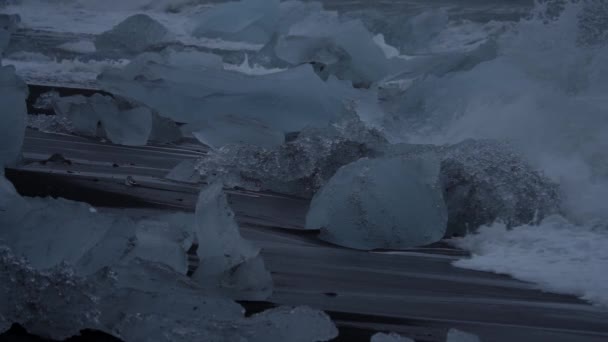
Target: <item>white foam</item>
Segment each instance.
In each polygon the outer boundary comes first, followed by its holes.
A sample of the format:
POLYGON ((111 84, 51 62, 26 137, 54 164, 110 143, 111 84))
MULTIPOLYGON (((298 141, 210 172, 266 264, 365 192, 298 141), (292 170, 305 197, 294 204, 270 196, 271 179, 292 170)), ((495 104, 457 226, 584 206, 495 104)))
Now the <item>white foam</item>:
POLYGON ((450 240, 455 246, 469 250, 472 254, 471 258, 457 261, 453 264, 459 267, 511 275, 516 278, 538 284, 541 289, 553 292, 575 295, 593 303, 608 307, 608 231, 606 227, 594 226, 581 226, 573 224, 558 215, 546 219, 538 226, 527 225, 508 230, 503 223, 481 228, 478 234, 450 240))

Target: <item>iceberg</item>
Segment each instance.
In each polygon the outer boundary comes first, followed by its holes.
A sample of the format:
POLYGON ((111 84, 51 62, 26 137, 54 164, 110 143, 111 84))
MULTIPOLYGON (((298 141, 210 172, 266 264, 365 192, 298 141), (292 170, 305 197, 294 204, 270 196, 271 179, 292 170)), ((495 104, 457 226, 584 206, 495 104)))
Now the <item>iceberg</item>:
POLYGON ((113 52, 135 54, 143 52, 154 46, 158 46, 173 41, 174 37, 167 28, 155 20, 144 14, 137 14, 129 17, 111 29, 95 37, 94 45, 98 52, 113 52))
POLYGON ((395 333, 375 333, 371 338, 370 342, 415 342, 411 339, 407 338, 395 333))
POLYGON ((196 235, 198 243, 197 255, 200 261, 197 269, 191 277, 205 288, 215 289, 228 294, 231 298, 258 300, 268 298, 272 291, 272 280, 259 254, 259 250, 241 237, 233 212, 229 206, 221 183, 216 182, 203 189, 200 193, 196 208, 196 235))
POLYGON ((369 159, 365 158, 340 168, 332 178, 313 197, 309 211, 306 217, 306 229, 321 229, 320 239, 339 245, 362 250, 383 249, 401 249, 425 245, 439 241, 445 234, 448 217, 440 184, 439 163, 432 155, 418 158, 404 158, 400 157, 369 159))
POLYGON ((257 44, 264 44, 268 42, 278 26, 279 8, 280 0, 241 0, 241 1, 219 4, 202 13, 197 19, 198 25, 192 32, 194 37, 217 38, 229 41, 245 42, 257 44))
POLYGON ((128 104, 123 106, 111 97, 96 93, 90 97, 79 95, 67 97, 58 97, 54 99, 54 108, 56 113, 71 124, 69 131, 87 136, 97 136, 101 135, 106 137, 116 144, 127 145, 146 145, 152 133, 153 123, 153 114, 148 108, 142 107, 129 108, 128 104), (103 133, 97 133, 101 129, 103 133))

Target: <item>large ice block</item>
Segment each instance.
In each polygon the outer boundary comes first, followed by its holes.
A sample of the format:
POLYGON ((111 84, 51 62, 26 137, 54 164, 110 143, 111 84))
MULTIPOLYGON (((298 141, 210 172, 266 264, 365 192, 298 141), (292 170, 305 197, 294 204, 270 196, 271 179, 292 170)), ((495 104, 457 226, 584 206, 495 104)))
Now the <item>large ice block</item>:
POLYGON ((161 63, 149 59, 135 61, 123 70, 106 71, 100 76, 99 80, 104 89, 110 92, 147 106, 160 114, 177 122, 188 123, 187 130, 195 133, 199 127, 199 138, 216 146, 241 142, 246 137, 245 142, 252 143, 275 144, 281 133, 297 132, 308 126, 323 126, 345 111, 345 102, 350 99, 344 97, 348 92, 338 89, 341 85, 325 83, 314 73, 312 67, 307 65, 271 74, 255 76, 215 68, 199 69, 185 68, 161 63), (220 131, 212 132, 217 125, 220 131), (206 138, 205 133, 214 132, 206 138), (268 133, 266 139, 261 138, 268 133), (247 130, 245 135, 243 129, 247 130))
POLYGON ((2 90, 0 93, 0 103, 1 107, 0 118, 2 124, 0 127, 0 168, 5 166, 14 165, 20 158, 22 145, 24 140, 27 110, 25 101, 28 95, 28 89, 26 85, 15 73, 14 67, 10 66, 0 67, 0 87, 2 90))
POLYGON ((400 249, 425 245, 438 241, 444 236, 448 219, 439 178, 439 163, 433 155, 416 158, 394 158, 362 159, 340 168, 324 187, 314 195, 306 220, 306 227, 310 229, 321 229, 321 238, 326 241, 347 247, 366 250, 377 249, 400 249))
POLYGON ((247 42, 258 44, 264 44, 269 41, 277 27, 279 14, 279 0, 241 0, 241 1, 222 3, 217 5, 201 14, 197 19, 198 25, 194 30, 192 34, 197 37, 218 38, 229 41, 247 42))
POLYGON ((145 145, 150 137, 153 126, 153 116, 151 111, 146 107, 122 108, 117 101, 110 97, 96 93, 90 97, 85 97, 81 95, 66 97, 54 98, 54 107, 57 114, 71 123, 70 131, 88 136, 95 136, 102 135, 110 139, 113 143, 125 145, 145 145))
POLYGON ((144 14, 137 14, 129 17, 111 29, 97 36, 94 43, 97 51, 116 52, 121 53, 121 52, 134 54, 143 52, 149 48, 163 44, 172 41, 174 38, 167 28, 155 20, 144 14))
POLYGON ((199 244, 197 252, 200 262, 192 277, 205 288, 216 289, 221 293, 227 293, 231 298, 246 299, 265 299, 272 293, 272 280, 269 273, 265 269, 263 261, 259 256, 259 249, 241 237, 233 212, 229 206, 221 183, 216 182, 203 189, 200 193, 196 208, 196 236, 199 244))

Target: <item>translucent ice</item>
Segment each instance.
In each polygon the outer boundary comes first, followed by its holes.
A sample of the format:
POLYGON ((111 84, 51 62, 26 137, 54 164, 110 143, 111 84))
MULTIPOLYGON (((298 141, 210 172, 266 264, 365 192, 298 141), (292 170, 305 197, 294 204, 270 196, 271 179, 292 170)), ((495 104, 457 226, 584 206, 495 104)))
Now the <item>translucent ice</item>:
POLYGON ((0 103, 2 110, 0 114, 0 118, 2 122, 0 129, 0 167, 2 167, 15 164, 20 157, 25 132, 27 111, 25 101, 28 95, 28 89, 26 85, 15 73, 15 69, 11 66, 0 67, 0 86, 2 90, 0 93, 0 103))
POLYGON ((113 143, 125 145, 145 145, 150 137, 153 126, 153 117, 151 111, 145 107, 127 108, 121 108, 117 102, 113 98, 96 93, 90 97, 85 97, 80 95, 68 97, 56 98, 54 102, 54 107, 57 114, 67 119, 71 124, 73 132, 89 136, 97 136, 99 128, 103 130, 105 136, 110 139, 113 143))
POLYGON ((228 293, 232 298, 247 299, 266 299, 272 292, 272 280, 259 255, 259 250, 241 237, 238 225, 235 220, 233 211, 229 207, 226 196, 223 192, 222 183, 213 183, 201 191, 196 208, 196 234, 199 245, 197 252, 200 262, 198 269, 194 272, 193 277, 198 283, 207 288, 217 288, 222 292, 228 293))
POLYGON ((144 14, 137 14, 128 18, 110 30, 103 33, 95 38, 95 46, 98 51, 125 52, 134 54, 142 52, 151 47, 172 41, 174 36, 164 26, 148 16, 144 14))
POLYGON ((246 42, 260 44, 264 44, 269 41, 276 28, 279 14, 279 0, 243 0, 236 2, 231 2, 220 4, 202 13, 198 20, 199 24, 192 33, 197 37, 218 38, 230 41, 246 42))
POLYGON ((375 333, 371 338, 370 342, 412 342, 414 341, 408 338, 407 338, 395 333, 375 333))
POLYGON ((324 187, 314 195, 306 220, 306 227, 310 229, 322 228, 320 237, 324 240, 343 246, 359 249, 400 249, 429 244, 440 240, 445 234, 447 222, 447 210, 444 203, 439 178, 439 163, 431 155, 423 158, 400 158, 362 159, 340 168, 324 187))

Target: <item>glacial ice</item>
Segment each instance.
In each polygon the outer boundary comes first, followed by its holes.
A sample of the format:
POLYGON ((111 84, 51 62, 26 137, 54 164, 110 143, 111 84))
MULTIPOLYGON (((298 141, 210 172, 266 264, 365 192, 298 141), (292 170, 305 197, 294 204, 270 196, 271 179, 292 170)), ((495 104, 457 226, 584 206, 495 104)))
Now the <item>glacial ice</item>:
POLYGON ((395 333, 375 333, 371 338, 370 342, 415 342, 411 339, 407 338, 395 333))
POLYGON ((311 229, 321 229, 320 239, 347 247, 367 250, 376 249, 400 249, 429 244, 440 240, 445 234, 448 217, 441 189, 439 175, 439 162, 430 155, 419 158, 404 158, 400 157, 371 159, 362 159, 340 168, 332 178, 314 195, 306 220, 306 228, 311 229))
POLYGON ((205 288, 216 288, 221 292, 228 293, 231 298, 259 300, 268 298, 272 291, 272 280, 259 254, 260 250, 241 237, 233 212, 229 206, 221 183, 217 182, 209 185, 201 191, 196 208, 196 234, 199 246, 197 252, 200 262, 192 277, 205 288))
POLYGON ((192 34, 196 37, 217 38, 229 41, 247 42, 258 44, 264 44, 269 41, 277 26, 279 14, 279 0, 243 0, 235 2, 230 2, 219 4, 202 13, 197 19, 198 25, 194 30, 192 34))
POLYGON ((0 66, 0 86, 3 90, 0 94, 0 102, 2 110, 0 116, 2 123, 0 130, 0 168, 5 166, 14 165, 20 158, 26 124, 27 111, 25 101, 28 95, 28 89, 26 85, 15 73, 14 67, 10 66, 0 66))
POLYGON ((127 108, 121 108, 116 100, 110 97, 96 93, 90 97, 80 95, 55 98, 54 103, 55 111, 58 115, 67 119, 71 124, 71 131, 75 133, 90 136, 98 136, 98 130, 102 129, 105 134, 101 134, 109 139, 114 143, 125 145, 145 145, 148 141, 152 132, 153 124, 153 116, 151 111, 145 107, 127 108))
POLYGON ((167 28, 155 20, 144 14, 136 14, 126 19, 111 29, 95 37, 95 46, 97 51, 124 53, 135 54, 143 52, 152 47, 157 46, 172 41, 174 38, 167 28))

